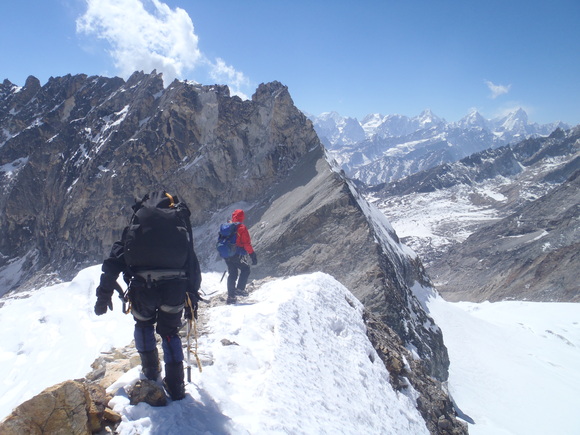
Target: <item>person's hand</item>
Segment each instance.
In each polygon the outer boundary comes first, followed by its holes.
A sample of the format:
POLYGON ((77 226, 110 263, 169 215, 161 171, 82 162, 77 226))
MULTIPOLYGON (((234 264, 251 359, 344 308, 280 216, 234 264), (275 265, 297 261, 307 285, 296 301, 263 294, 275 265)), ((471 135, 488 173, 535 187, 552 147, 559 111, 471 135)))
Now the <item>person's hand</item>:
POLYGON ((255 252, 254 251, 251 255, 250 253, 250 257, 252 261, 252 265, 257 265, 258 263, 257 256, 255 252))
POLYGON ((99 316, 106 313, 107 312, 107 308, 111 310, 112 311, 113 310, 113 306, 112 301, 110 295, 109 297, 105 296, 101 296, 99 297, 98 297, 94 307, 94 310, 95 314, 99 316))

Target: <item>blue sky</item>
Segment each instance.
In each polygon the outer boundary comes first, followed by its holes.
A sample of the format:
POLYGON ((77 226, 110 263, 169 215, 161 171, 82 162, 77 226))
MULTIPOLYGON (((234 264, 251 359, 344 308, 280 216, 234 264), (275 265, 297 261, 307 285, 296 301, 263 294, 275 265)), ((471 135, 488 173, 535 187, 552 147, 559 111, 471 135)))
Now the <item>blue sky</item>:
POLYGON ((163 71, 166 81, 176 78, 192 80, 205 84, 226 83, 233 92, 249 98, 260 83, 277 80, 287 85, 298 109, 316 115, 329 110, 360 119, 370 113, 417 115, 426 108, 449 121, 457 121, 475 108, 488 119, 522 106, 532 122, 545 123, 561 120, 575 126, 580 120, 580 0, 491 0, 487 1, 443 0, 280 1, 276 0, 21 0, 3 3, 3 24, 0 28, 0 77, 22 86, 28 75, 35 75, 43 84, 51 77, 80 73, 128 78, 132 70, 163 71))

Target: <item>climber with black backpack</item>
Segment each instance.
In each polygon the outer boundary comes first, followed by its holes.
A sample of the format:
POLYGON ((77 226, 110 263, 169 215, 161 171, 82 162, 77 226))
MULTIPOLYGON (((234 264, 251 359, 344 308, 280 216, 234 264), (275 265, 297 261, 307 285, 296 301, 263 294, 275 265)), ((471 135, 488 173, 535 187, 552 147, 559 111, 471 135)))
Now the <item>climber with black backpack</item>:
POLYGON ((225 261, 228 268, 227 290, 228 290, 227 304, 235 304, 237 300, 237 296, 247 296, 246 286, 250 272, 250 266, 248 260, 249 255, 253 265, 257 265, 257 257, 252 246, 250 236, 247 228, 243 223, 245 216, 244 210, 238 209, 232 213, 232 219, 227 223, 221 225, 218 236, 217 247, 218 252, 225 261))
POLYGON ((109 256, 103 261, 100 283, 96 290, 97 299, 94 310, 97 315, 102 315, 112 306, 111 297, 117 285, 117 279, 121 272, 128 285, 127 292, 135 325, 134 335, 136 347, 140 355, 144 377, 157 381, 161 372, 154 328, 161 337, 165 370, 163 384, 172 400, 179 400, 185 397, 182 339, 178 335, 183 312, 187 319, 196 318, 201 280, 200 266, 194 250, 189 208, 175 197, 164 191, 147 194, 132 206, 133 212, 129 225, 123 230, 121 240, 114 243, 109 256))

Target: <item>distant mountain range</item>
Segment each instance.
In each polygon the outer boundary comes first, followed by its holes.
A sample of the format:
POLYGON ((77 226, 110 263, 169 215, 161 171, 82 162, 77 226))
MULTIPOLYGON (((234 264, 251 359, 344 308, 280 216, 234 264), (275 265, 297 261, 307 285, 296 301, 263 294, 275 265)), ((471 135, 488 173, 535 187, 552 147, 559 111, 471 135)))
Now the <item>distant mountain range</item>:
POLYGON ((482 151, 452 163, 447 163, 387 184, 377 185, 367 190, 366 195, 389 218, 402 241, 418 253, 436 287, 447 300, 493 301, 514 299, 539 301, 580 302, 580 294, 577 276, 580 263, 580 125, 567 131, 559 129, 548 136, 523 140, 516 144, 482 151))
POLYGON ((359 121, 355 118, 344 117, 335 112, 324 113, 319 116, 309 116, 319 137, 332 156, 349 177, 369 185, 390 182, 444 163, 453 162, 477 152, 490 148, 495 148, 512 143, 516 143, 526 138, 546 136, 558 128, 566 130, 571 127, 561 121, 542 125, 529 122, 527 114, 522 108, 505 116, 488 120, 475 110, 457 122, 449 123, 428 110, 415 117, 396 115, 369 114, 359 121))

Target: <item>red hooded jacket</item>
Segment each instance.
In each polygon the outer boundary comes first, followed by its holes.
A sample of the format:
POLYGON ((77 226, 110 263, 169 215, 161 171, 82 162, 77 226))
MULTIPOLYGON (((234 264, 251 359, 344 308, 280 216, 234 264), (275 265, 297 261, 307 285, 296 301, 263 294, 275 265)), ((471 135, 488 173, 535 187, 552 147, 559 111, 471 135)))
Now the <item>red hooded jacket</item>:
POLYGON ((245 216, 244 211, 240 209, 236 209, 232 214, 232 222, 239 223, 237 233, 236 246, 243 249, 247 254, 253 254, 254 250, 251 244, 251 239, 247 227, 243 223, 245 216))

